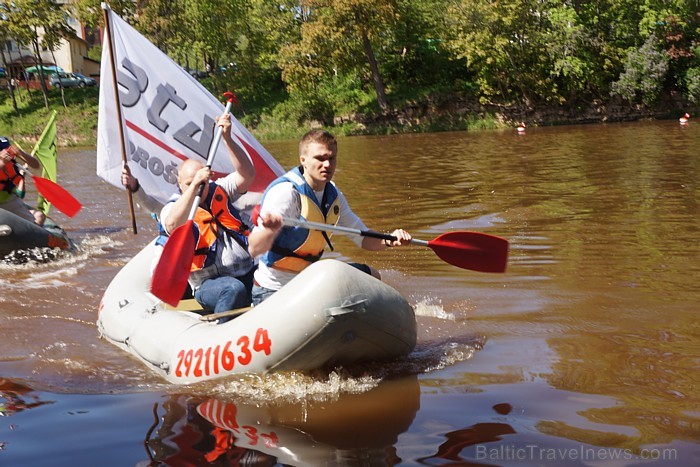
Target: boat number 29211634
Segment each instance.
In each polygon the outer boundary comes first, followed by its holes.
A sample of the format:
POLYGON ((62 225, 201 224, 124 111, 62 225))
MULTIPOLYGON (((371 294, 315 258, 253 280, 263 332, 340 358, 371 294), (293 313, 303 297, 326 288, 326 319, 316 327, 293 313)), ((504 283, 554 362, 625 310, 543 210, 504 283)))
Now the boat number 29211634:
POLYGON ((231 372, 237 364, 244 366, 248 365, 251 361, 254 353, 262 352, 266 355, 270 355, 272 343, 268 336, 268 331, 263 328, 258 328, 253 339, 246 335, 241 336, 237 341, 228 341, 224 345, 220 344, 213 347, 202 348, 184 349, 177 354, 177 364, 175 370, 176 377, 188 377, 192 376, 196 378, 218 374, 224 372, 231 372))

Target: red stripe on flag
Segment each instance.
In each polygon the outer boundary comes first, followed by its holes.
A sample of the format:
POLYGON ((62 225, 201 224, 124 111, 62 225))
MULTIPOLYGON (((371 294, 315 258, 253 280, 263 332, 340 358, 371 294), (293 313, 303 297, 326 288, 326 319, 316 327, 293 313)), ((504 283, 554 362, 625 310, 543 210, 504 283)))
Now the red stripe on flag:
MULTIPOLYGON (((132 122, 128 120, 126 120, 127 127, 130 128, 154 144, 167 152, 184 161, 188 159, 188 157, 176 150, 172 148, 147 132, 132 122)), ((227 174, 215 171, 212 171, 212 179, 215 180, 219 178, 223 177, 227 174)))
POLYGON ((244 139, 239 139, 250 155, 256 170, 256 175, 251 187, 250 186, 249 191, 256 192, 263 192, 271 182, 275 180, 277 176, 259 153, 249 144, 244 139))
POLYGON ((144 130, 139 127, 135 124, 128 120, 126 120, 126 124, 128 128, 130 128, 156 145, 161 148, 178 158, 184 161, 188 158, 183 154, 170 147, 144 130))

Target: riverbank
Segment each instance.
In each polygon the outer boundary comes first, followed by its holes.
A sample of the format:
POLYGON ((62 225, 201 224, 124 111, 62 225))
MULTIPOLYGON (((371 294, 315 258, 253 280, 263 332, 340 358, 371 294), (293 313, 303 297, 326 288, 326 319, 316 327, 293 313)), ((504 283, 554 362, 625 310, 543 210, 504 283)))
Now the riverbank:
MULTIPOLYGON (((256 115, 254 109, 248 109, 247 114, 236 115, 259 140, 295 139, 311 127, 331 127, 334 133, 340 135, 363 135, 413 133, 448 131, 469 131, 514 128, 520 122, 525 122, 528 127, 575 124, 603 123, 642 120, 660 120, 677 118, 685 112, 695 115, 700 113, 700 108, 688 109, 671 96, 655 108, 616 102, 594 101, 584 106, 571 107, 564 106, 530 107, 519 105, 483 105, 470 98, 450 95, 428 97, 420 101, 410 101, 386 112, 368 113, 351 113, 334 117, 328 122, 313 121, 301 126, 293 122, 276 120, 268 114, 256 115)), ((49 107, 57 110, 58 147, 90 147, 96 145, 99 90, 95 88, 65 89, 66 107, 64 107, 60 92, 54 89, 49 91, 49 107)), ((26 148, 31 148, 37 141, 52 110, 46 110, 41 93, 33 91, 31 98, 23 88, 17 95, 19 113, 13 111, 9 97, 0 102, 0 135, 6 135, 26 148)))
POLYGON ((65 108, 59 90, 53 89, 49 90, 49 110, 45 108, 43 96, 40 91, 32 90, 30 95, 26 89, 18 89, 15 95, 18 106, 18 113, 13 110, 10 98, 6 95, 4 100, 0 100, 0 134, 8 137, 19 144, 26 150, 31 149, 41 135, 51 113, 56 109, 57 141, 58 147, 70 147, 95 146, 96 140, 99 91, 97 87, 90 88, 73 88, 65 90, 65 108))

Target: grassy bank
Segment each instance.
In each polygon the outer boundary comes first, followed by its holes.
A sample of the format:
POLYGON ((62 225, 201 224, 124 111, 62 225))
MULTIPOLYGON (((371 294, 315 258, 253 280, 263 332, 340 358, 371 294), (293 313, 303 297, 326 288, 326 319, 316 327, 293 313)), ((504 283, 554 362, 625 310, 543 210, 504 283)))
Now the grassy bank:
MULTIPOLYGON (((393 103, 398 107, 385 113, 374 110, 350 111, 345 115, 331 115, 324 121, 304 121, 294 109, 294 101, 255 104, 244 99, 245 110, 238 109, 233 113, 260 141, 298 138, 311 127, 325 127, 337 135, 373 135, 449 131, 472 131, 515 127, 519 121, 526 121, 529 126, 537 126, 676 118, 685 110, 696 114, 698 109, 682 109, 677 102, 666 102, 654 109, 637 106, 614 104, 600 104, 582 108, 569 108, 558 106, 535 108, 519 106, 483 106, 465 97, 439 95, 393 103)), ((94 88, 74 88, 65 90, 66 107, 64 107, 59 90, 51 89, 49 93, 49 110, 45 109, 43 95, 35 89, 29 97, 25 88, 17 96, 18 112, 13 111, 8 93, 0 94, 0 134, 20 143, 26 149, 31 149, 41 134, 52 109, 57 109, 57 144, 61 147, 95 147, 96 141, 99 89, 94 88)))
MULTIPOLYGON (((428 132, 455 130, 470 130, 499 128, 505 125, 500 116, 486 112, 445 110, 427 101, 419 104, 414 103, 405 105, 403 109, 381 114, 363 113, 353 113, 346 116, 337 116, 328 122, 305 122, 300 124, 297 117, 284 110, 286 103, 278 104, 271 112, 262 108, 247 108, 245 112, 236 110, 235 115, 260 141, 269 140, 297 138, 311 127, 327 126, 337 135, 386 134, 428 132)), ((73 88, 65 90, 66 107, 64 107, 59 89, 49 90, 49 110, 45 109, 43 95, 37 89, 28 94, 23 88, 17 94, 18 112, 14 111, 8 93, 0 99, 0 135, 8 136, 27 149, 32 147, 39 137, 52 110, 57 110, 58 147, 96 146, 96 138, 99 89, 94 88, 73 88)))
POLYGON ((26 89, 20 89, 16 96, 18 107, 18 112, 14 111, 11 100, 8 93, 4 93, 4 99, 0 100, 0 135, 8 136, 13 140, 18 142, 26 149, 31 149, 41 134, 53 109, 57 110, 57 143, 60 147, 91 146, 96 145, 96 137, 98 106, 98 90, 95 86, 90 88, 73 88, 65 90, 66 107, 64 107, 60 91, 55 89, 49 91, 49 110, 45 108, 43 96, 39 90, 32 90, 30 95, 26 89))

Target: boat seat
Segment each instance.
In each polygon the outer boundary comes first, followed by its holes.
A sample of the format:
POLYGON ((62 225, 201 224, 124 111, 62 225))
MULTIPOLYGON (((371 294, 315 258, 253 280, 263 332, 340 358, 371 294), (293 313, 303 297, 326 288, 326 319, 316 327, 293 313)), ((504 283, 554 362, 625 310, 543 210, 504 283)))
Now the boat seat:
POLYGON ((164 305, 167 310, 200 312, 203 312, 204 310, 200 304, 193 298, 189 299, 185 299, 181 300, 180 301, 177 306, 173 307, 169 305, 165 304, 164 305))

